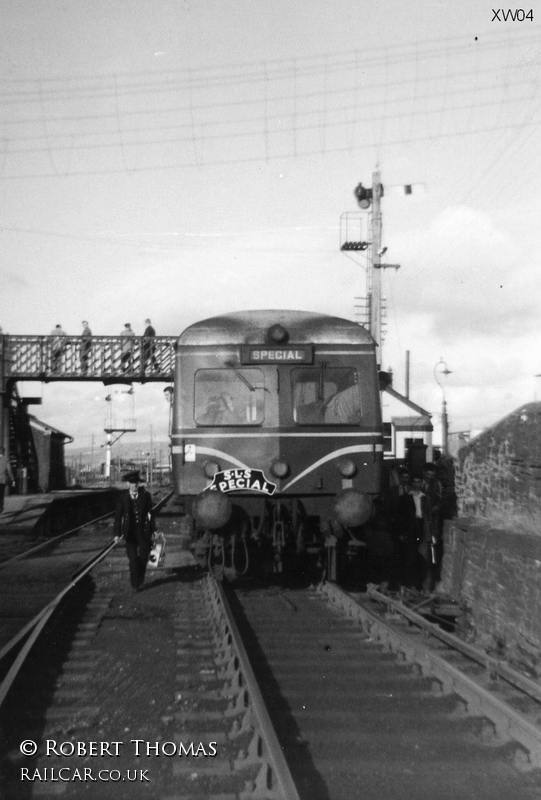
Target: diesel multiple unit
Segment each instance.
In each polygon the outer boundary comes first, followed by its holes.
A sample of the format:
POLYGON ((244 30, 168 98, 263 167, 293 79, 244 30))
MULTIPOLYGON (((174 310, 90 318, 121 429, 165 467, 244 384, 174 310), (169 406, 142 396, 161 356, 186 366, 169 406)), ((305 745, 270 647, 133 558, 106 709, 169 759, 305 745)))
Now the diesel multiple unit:
POLYGON ((173 470, 176 490, 191 511, 202 534, 209 531, 226 537, 239 533, 258 543, 260 553, 280 564, 289 552, 297 556, 307 547, 318 549, 325 537, 340 529, 356 529, 370 517, 372 498, 380 492, 383 451, 381 417, 375 345, 367 330, 352 321, 305 311, 262 310, 231 313, 198 322, 185 330, 178 339, 172 438, 173 470))

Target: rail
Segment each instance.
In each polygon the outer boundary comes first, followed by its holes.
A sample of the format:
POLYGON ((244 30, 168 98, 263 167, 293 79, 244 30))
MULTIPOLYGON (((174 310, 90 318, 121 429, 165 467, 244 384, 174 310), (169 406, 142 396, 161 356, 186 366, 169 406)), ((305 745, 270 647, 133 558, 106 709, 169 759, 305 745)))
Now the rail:
POLYGON ((445 631, 438 626, 431 623, 399 601, 392 598, 374 589, 368 588, 368 595, 378 601, 385 604, 390 612, 398 613, 423 629, 429 635, 447 644, 483 667, 491 678, 501 678, 533 699, 541 703, 541 685, 515 670, 501 659, 496 658, 468 643, 456 636, 445 631))
MULTIPOLYGON (((68 584, 15 635, 4 646, 0 652, 0 662, 23 640, 28 636, 0 685, 0 708, 4 701, 23 664, 45 625, 66 595, 117 546, 119 540, 115 539, 96 555, 92 556, 74 575, 68 584)), ((45 546, 76 532, 91 524, 111 516, 115 513, 110 511, 109 513, 61 534, 2 563, 0 567, 5 566, 38 550, 45 546)), ((154 512, 159 511, 167 502, 173 494, 171 490, 152 507, 154 512)))
POLYGON ((103 560, 116 545, 116 539, 103 549, 97 556, 93 556, 64 588, 22 629, 8 642, 0 652, 0 662, 28 633, 29 635, 0 685, 0 706, 2 705, 27 656, 45 625, 67 593, 89 572, 99 563, 103 560))
POLYGON ((81 336, 2 335, 0 339, 0 360, 3 364, 3 375, 4 379, 49 381, 68 380, 103 380, 113 382, 114 378, 144 382, 151 381, 171 381, 174 373, 176 337, 157 336, 153 338, 116 336, 93 336, 89 342, 81 336))
MULTIPOLYGON (((469 710, 485 716, 491 721, 499 735, 517 741, 529 754, 529 765, 537 769, 541 768, 541 728, 492 691, 483 686, 479 679, 470 676, 446 660, 444 655, 438 654, 425 643, 415 639, 414 635, 396 630, 387 622, 335 585, 326 583, 319 586, 319 591, 327 597, 328 601, 355 620, 393 652, 399 652, 409 661, 418 665, 424 673, 437 679, 447 691, 453 691, 465 701, 469 710)), ((394 602, 392 608, 399 615, 411 622, 427 636, 432 635, 445 643, 448 647, 474 661, 480 662, 480 653, 452 635, 442 631, 435 625, 398 602, 394 602)), ((389 598, 373 589, 369 595, 374 599, 388 603, 389 598)), ((513 684, 537 702, 536 692, 522 690, 518 681, 513 684)), ((489 672, 495 665, 490 661, 489 672)))
POLYGON ((298 793, 268 712, 246 650, 222 585, 214 578, 209 575, 207 579, 207 593, 222 632, 224 648, 230 652, 226 659, 230 662, 232 670, 236 675, 235 681, 240 693, 239 701, 250 719, 244 724, 254 732, 247 752, 235 762, 235 766, 241 769, 244 765, 258 764, 260 768, 250 797, 275 798, 275 800, 301 800, 298 793))
POLYGON ((107 513, 91 520, 74 528, 59 534, 40 543, 18 554, 0 562, 0 570, 10 566, 14 563, 36 553, 45 548, 81 530, 86 527, 106 519, 111 516, 114 512, 107 512, 107 513))

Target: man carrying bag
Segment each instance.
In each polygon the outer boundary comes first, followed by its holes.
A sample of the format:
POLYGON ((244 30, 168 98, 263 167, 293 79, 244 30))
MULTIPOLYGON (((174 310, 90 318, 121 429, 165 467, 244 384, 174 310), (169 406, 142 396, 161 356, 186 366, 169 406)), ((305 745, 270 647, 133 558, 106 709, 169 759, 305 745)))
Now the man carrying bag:
POLYGON ((117 541, 122 536, 125 540, 130 572, 130 582, 134 591, 138 591, 143 585, 148 558, 151 549, 155 523, 152 508, 152 499, 150 493, 142 487, 139 472, 134 470, 125 474, 122 479, 128 483, 128 489, 121 492, 116 509, 114 527, 114 534, 117 541))

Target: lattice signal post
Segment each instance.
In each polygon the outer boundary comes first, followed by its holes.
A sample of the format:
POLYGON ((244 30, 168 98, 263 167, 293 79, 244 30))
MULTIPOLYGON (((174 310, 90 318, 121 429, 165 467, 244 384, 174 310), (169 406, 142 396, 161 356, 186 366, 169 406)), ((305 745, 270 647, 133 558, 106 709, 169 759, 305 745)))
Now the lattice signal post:
POLYGON ((377 363, 381 366, 382 358, 382 326, 383 306, 381 273, 385 269, 400 269, 400 264, 385 264, 381 260, 387 249, 382 246, 382 222, 381 201, 384 191, 379 170, 375 170, 372 175, 372 187, 366 187, 360 182, 353 191, 361 212, 347 212, 341 215, 340 222, 341 250, 351 256, 355 253, 363 252, 367 270, 367 297, 363 306, 367 313, 369 330, 377 345, 377 363), (368 234, 363 233, 368 228, 368 234))
POLYGON ((104 427, 104 431, 107 437, 105 445, 106 452, 105 467, 105 478, 110 480, 111 472, 111 465, 112 445, 118 441, 125 433, 136 431, 136 422, 134 406, 135 399, 133 385, 128 388, 120 388, 114 389, 104 398, 108 405, 108 411, 104 427), (117 406, 125 400, 130 400, 130 405, 129 412, 126 416, 126 409, 122 408, 122 415, 120 418, 117 413, 117 406))

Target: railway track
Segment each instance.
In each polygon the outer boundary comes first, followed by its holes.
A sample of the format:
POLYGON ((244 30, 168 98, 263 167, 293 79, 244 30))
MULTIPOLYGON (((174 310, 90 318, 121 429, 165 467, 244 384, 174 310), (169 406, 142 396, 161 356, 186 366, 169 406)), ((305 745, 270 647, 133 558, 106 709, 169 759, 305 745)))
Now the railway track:
MULTIPOLYGON (((502 700, 489 685, 475 687, 465 663, 457 666, 456 650, 447 642, 445 647, 449 668, 445 673, 440 638, 437 647, 429 647, 426 633, 408 632, 412 627, 411 620, 400 618, 396 607, 391 621, 381 595, 362 604, 331 584, 319 590, 294 591, 245 589, 235 592, 235 604, 261 686, 301 797, 325 800, 349 800, 353 797, 374 798, 472 798, 532 800, 541 792, 539 753, 534 743, 541 741, 540 720, 528 743, 532 749, 528 752, 515 724, 513 708, 505 715, 502 700), (488 696, 492 694, 499 713, 494 715, 488 696)), ((420 618, 413 631, 422 630, 424 621, 420 618)))
POLYGON ((173 800, 211 799, 328 800, 362 798, 479 798, 529 800, 539 797, 541 781, 535 746, 539 723, 534 687, 518 679, 513 685, 504 665, 471 665, 478 663, 442 637, 427 632, 423 619, 377 592, 353 597, 331 584, 299 590, 245 584, 225 588, 196 566, 186 548, 187 535, 174 511, 165 509, 158 525, 169 535, 165 570, 148 571, 144 591, 134 594, 129 590, 126 559, 120 547, 112 550, 97 571, 83 580, 72 600, 49 621, 4 705, 0 733, 4 756, 0 775, 6 800, 37 797, 94 798, 173 800), (517 732, 517 719, 501 710, 504 705, 525 716, 531 739, 517 732), (489 708, 488 697, 495 697, 496 712, 489 708), (28 741, 35 752, 21 750, 28 741), (457 677, 465 673, 464 689, 457 677), (439 660, 450 664, 447 674, 439 660))
MULTIPOLYGON (((76 585, 82 573, 90 570, 113 549, 112 511, 29 547, 24 547, 24 538, 17 542, 16 551, 0 561, 1 596, 0 601, 0 660, 45 616, 47 610, 51 613, 67 592, 76 585)), ((158 501, 155 507, 156 511, 166 504, 171 495, 170 493, 158 501)))
MULTIPOLYGON (((264 737, 254 734, 253 703, 246 704, 246 690, 235 664, 238 648, 232 650, 231 625, 222 611, 216 583, 212 592, 185 548, 185 534, 174 511, 164 508, 157 525, 168 534, 168 570, 148 570, 145 590, 133 594, 128 583, 128 566, 123 547, 106 546, 107 558, 88 573, 49 619, 11 681, 3 706, 0 733, 2 756, 0 779, 5 798, 63 796, 103 798, 110 788, 102 784, 115 782, 115 797, 176 797, 178 790, 222 794, 225 784, 236 794, 248 785, 267 786, 270 779, 268 758, 260 759, 261 742, 273 735, 270 724, 264 737)), ((30 631, 55 594, 74 570, 80 571, 82 554, 95 551, 92 533, 86 532, 83 544, 59 545, 52 554, 30 553, 3 564, 15 597, 19 579, 23 577, 25 616, 13 620, 19 632, 30 631)), ((283 758, 277 743, 270 761, 283 758)), ((294 788, 286 788, 281 794, 295 799, 294 788)), ((112 533, 110 528, 102 533, 110 544, 112 533)))
POLYGON ((110 544, 112 538, 109 514, 99 518, 49 540, 44 541, 25 550, 19 547, 16 554, 0 562, 1 600, 0 623, 0 653, 4 653, 10 642, 17 639, 17 634, 23 633, 65 587, 70 585, 72 578, 110 544))
POLYGON ((489 722, 487 733, 501 742, 511 741, 515 743, 514 761, 519 768, 541 770, 541 683, 510 666, 505 660, 494 657, 434 624, 400 601, 369 587, 367 596, 352 597, 327 583, 321 589, 330 601, 388 647, 423 673, 436 679, 442 693, 456 692, 461 698, 467 712, 483 715, 489 722))
MULTIPOLYGON (((119 798, 223 797, 226 790, 236 797, 247 791, 246 798, 287 778, 287 769, 274 763, 283 760, 279 745, 267 745, 273 734, 261 701, 254 703, 254 687, 248 690, 245 678, 247 667, 239 668, 239 644, 233 642, 232 624, 217 583, 205 578, 197 567, 188 565, 150 575, 144 590, 134 594, 127 587, 127 569, 115 566, 115 558, 93 577, 93 586, 78 592, 78 610, 72 605, 55 619, 6 703, 6 719, 10 718, 10 729, 2 731, 6 754, 1 771, 7 798, 62 796, 96 798, 110 797, 107 783, 115 782, 114 795, 119 798), (36 750, 23 752, 22 746, 36 750)), ((276 795, 296 800, 294 786, 285 784, 276 795)))

